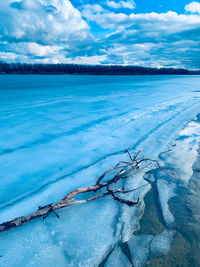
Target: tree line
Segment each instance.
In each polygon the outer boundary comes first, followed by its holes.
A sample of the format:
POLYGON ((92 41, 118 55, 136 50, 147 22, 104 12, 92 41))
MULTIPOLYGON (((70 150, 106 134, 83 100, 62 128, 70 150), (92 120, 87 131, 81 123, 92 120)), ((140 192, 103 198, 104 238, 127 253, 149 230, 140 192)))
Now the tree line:
POLYGON ((92 65, 70 64, 40 64, 14 63, 10 63, 0 62, 0 74, 61 74, 94 75, 157 75, 168 74, 185 75, 200 74, 200 70, 198 71, 194 71, 185 69, 165 68, 153 68, 137 66, 133 66, 111 65, 92 65))

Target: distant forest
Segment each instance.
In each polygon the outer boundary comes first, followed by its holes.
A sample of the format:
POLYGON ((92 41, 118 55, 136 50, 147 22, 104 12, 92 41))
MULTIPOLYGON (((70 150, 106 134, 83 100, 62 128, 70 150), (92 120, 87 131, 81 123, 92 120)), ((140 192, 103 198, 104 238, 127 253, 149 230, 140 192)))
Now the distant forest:
POLYGON ((194 71, 185 69, 163 68, 158 69, 156 68, 151 68, 136 66, 132 66, 110 65, 91 65, 69 64, 34 64, 12 63, 8 63, 0 62, 0 74, 58 74, 62 75, 66 74, 81 75, 161 75, 168 74, 183 75, 187 75, 200 74, 200 70, 198 71, 194 71))

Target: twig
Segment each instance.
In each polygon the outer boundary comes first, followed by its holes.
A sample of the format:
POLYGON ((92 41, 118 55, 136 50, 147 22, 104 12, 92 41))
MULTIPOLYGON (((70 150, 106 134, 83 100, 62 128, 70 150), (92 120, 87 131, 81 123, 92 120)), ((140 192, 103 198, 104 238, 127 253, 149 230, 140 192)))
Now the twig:
POLYGON ((60 217, 56 212, 56 210, 75 205, 89 202, 106 196, 111 195, 114 200, 121 203, 129 206, 133 206, 139 204, 139 197, 136 201, 132 201, 120 198, 115 194, 126 194, 134 191, 144 186, 147 186, 148 184, 142 186, 134 189, 129 190, 115 189, 115 190, 110 188, 111 184, 116 184, 119 180, 129 178, 130 174, 136 172, 144 163, 148 162, 152 163, 156 163, 159 168, 161 168, 160 164, 155 160, 147 159, 143 158, 138 160, 138 156, 141 151, 136 152, 132 157, 130 150, 131 146, 125 151, 128 155, 131 161, 125 162, 127 161, 120 162, 113 167, 104 172, 97 180, 95 184, 91 186, 76 189, 66 195, 58 202, 54 204, 53 203, 43 206, 39 206, 37 211, 25 216, 18 217, 10 221, 5 222, 0 225, 0 233, 16 228, 25 224, 37 218, 42 217, 45 219, 47 218, 49 214, 54 213, 58 219, 60 217), (95 193, 101 189, 105 189, 105 192, 97 194, 89 198, 79 200, 74 197, 81 195, 88 192, 93 192, 95 193), (117 170, 117 173, 113 177, 104 182, 103 181, 110 173, 117 170))

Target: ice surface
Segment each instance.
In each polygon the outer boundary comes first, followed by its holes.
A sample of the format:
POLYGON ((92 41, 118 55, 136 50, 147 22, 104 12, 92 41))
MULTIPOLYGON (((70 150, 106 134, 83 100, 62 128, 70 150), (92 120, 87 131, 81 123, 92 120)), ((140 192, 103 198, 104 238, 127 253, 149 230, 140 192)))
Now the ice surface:
MULTIPOLYGON (((0 186, 1 190, 0 199, 0 222, 34 211, 38 206, 57 201, 67 193, 75 188, 92 184, 101 173, 115 164, 118 160, 126 158, 122 151, 132 143, 134 150, 144 149, 146 157, 157 158, 160 152, 164 151, 169 141, 174 139, 187 121, 192 120, 200 109, 199 95, 200 81, 199 76, 119 76, 8 76, 0 76, 0 167, 1 171, 0 186)), ((144 207, 143 198, 151 186, 146 186, 141 173, 126 184, 127 189, 144 186, 126 197, 130 199, 140 198, 140 204, 136 207, 131 208, 117 204, 110 198, 63 210, 59 212, 62 219, 58 220, 52 215, 43 222, 39 221, 29 224, 0 237, 0 265, 15 266, 19 254, 19 265, 56 266, 57 262, 61 266, 97 266, 119 240, 127 241, 138 226, 139 219, 142 215, 144 207), (11 243, 19 250, 10 249, 11 243), (59 254, 60 262, 55 261, 59 254), (27 242, 32 242, 30 247, 27 242)), ((167 198, 173 193, 169 189, 167 198)))
POLYGON ((36 220, 36 221, 19 229, 12 231, 7 233, 1 234, 0 243, 0 256, 1 254, 0 263, 1 267, 8 267, 28 266, 32 267, 39 266, 55 266, 57 267, 68 266, 68 263, 61 246, 57 245, 54 241, 52 235, 41 221, 36 220))
POLYGON ((124 254, 119 246, 120 245, 116 245, 114 249, 107 259, 105 265, 103 266, 108 267, 131 267, 132 265, 125 254, 124 254))
POLYGON ((153 238, 150 244, 151 258, 152 258, 164 255, 168 253, 170 249, 171 245, 173 241, 173 238, 175 234, 175 231, 165 231, 161 233, 153 237, 153 238))
POLYGON ((121 237, 121 241, 124 242, 128 241, 135 230, 139 228, 139 218, 141 218, 143 214, 144 204, 143 199, 146 194, 150 189, 151 187, 149 183, 148 183, 143 179, 142 178, 144 174, 145 170, 143 170, 129 179, 126 184, 126 188, 128 189, 135 188, 139 188, 138 190, 131 192, 133 193, 126 194, 125 198, 131 200, 137 200, 138 197, 140 200, 139 204, 136 206, 130 207, 126 205, 121 206, 121 214, 118 226, 119 236, 121 237))
POLYGON ((157 182, 156 181, 157 188, 159 195, 159 201, 161 208, 164 220, 167 226, 170 226, 174 221, 174 216, 170 211, 168 202, 172 197, 176 195, 176 189, 179 183, 183 183, 187 184, 191 177, 193 173, 193 166, 198 154, 197 150, 200 139, 200 125, 197 119, 187 124, 184 129, 180 131, 173 145, 169 151, 160 154, 160 158, 161 158, 165 166, 165 171, 158 171, 156 176, 157 182), (175 170, 174 176, 169 170, 175 170))
POLYGON ((60 266, 86 266, 90 267, 98 265, 109 252, 115 244, 116 240, 114 236, 114 229, 112 223, 113 219, 116 215, 116 209, 115 211, 112 201, 97 200, 94 204, 90 203, 86 205, 72 207, 63 211, 64 210, 58 212, 60 219, 58 219, 52 214, 44 221, 38 220, 15 230, 1 235, 0 244, 1 266, 60 266), (99 225, 103 226, 100 229, 99 225), (112 209, 112 215, 110 212, 112 209))
POLYGON ((133 261, 133 265, 136 267, 144 267, 148 260, 149 260, 153 258, 167 254, 169 252, 173 239, 175 232, 173 231, 167 232, 169 231, 165 231, 155 236, 151 235, 139 235, 137 236, 133 235, 129 242, 128 242, 132 257, 133 261))
POLYGON ((162 159, 165 163, 166 168, 172 169, 176 170, 176 174, 179 180, 180 178, 184 183, 188 183, 193 172, 192 167, 197 157, 198 153, 197 154, 198 145, 200 141, 200 124, 197 119, 187 124, 185 128, 179 132, 179 133, 176 140, 175 140, 173 148, 168 152, 166 153, 162 153, 161 156, 162 159))
POLYGON ((132 257, 133 263, 135 267, 141 267, 145 265, 150 256, 150 242, 152 241, 153 237, 152 235, 141 235, 137 236, 133 236, 129 242, 128 242, 132 257))
POLYGON ((167 226, 170 226, 174 221, 174 217, 169 208, 168 202, 170 199, 171 198, 176 195, 176 184, 172 182, 164 180, 165 179, 158 179, 157 182, 157 187, 159 194, 159 201, 161 208, 164 220, 167 226))
POLYGON ((64 211, 59 212, 60 219, 55 222, 55 217, 51 216, 45 223, 50 233, 53 233, 53 238, 57 245, 61 247, 66 258, 70 266, 86 266, 90 267, 97 266, 101 263, 102 259, 108 254, 113 247, 116 241, 114 233, 113 221, 117 211, 114 203, 108 199, 104 200, 103 199, 85 205, 72 207, 64 211))

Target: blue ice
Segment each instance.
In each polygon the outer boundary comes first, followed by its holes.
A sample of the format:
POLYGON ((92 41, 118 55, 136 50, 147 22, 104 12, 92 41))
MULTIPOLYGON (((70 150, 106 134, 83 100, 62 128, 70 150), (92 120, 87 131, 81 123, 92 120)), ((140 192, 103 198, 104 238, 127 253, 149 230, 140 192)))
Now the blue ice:
MULTIPOLYGON (((126 159, 123 150, 132 144, 133 150, 144 149, 145 157, 157 158, 160 152, 164 151, 170 141, 175 139, 178 132, 183 129, 186 122, 192 120, 198 112, 200 107, 199 97, 200 83, 200 76, 36 76, 13 76, 0 75, 0 82, 0 186, 1 190, 0 199, 0 222, 33 212, 38 206, 57 201, 70 191, 78 187, 94 184, 96 178, 121 159, 126 159)), ((51 215, 44 221, 38 220, 20 228, 0 235, 0 266, 61 266, 96 266, 111 252, 116 243, 128 241, 139 226, 139 220, 143 213, 144 205, 143 198, 150 188, 143 179, 144 171, 135 178, 131 178, 125 186, 128 188, 142 186, 140 190, 127 196, 131 199, 140 198, 140 205, 130 208, 120 205, 109 198, 103 199, 85 205, 63 209, 60 213, 60 221, 51 215)))

